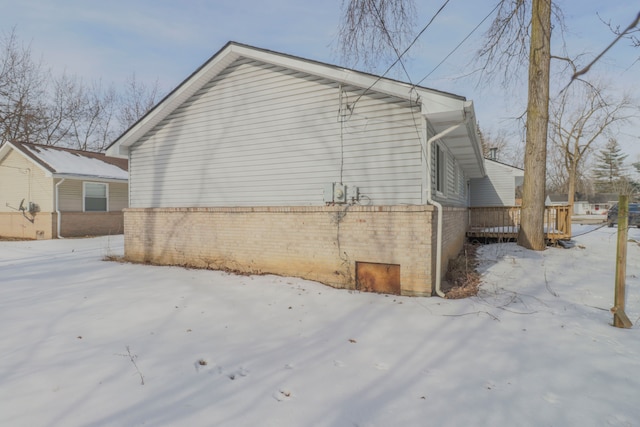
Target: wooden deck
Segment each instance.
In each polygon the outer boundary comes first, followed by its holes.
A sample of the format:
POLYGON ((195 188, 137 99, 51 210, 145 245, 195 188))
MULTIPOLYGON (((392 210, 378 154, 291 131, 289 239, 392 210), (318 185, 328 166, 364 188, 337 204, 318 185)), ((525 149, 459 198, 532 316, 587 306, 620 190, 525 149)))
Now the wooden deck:
MULTIPOLYGON (((519 232, 521 211, 519 206, 509 206, 505 207, 473 207, 469 208, 469 228, 466 235, 471 238, 486 239, 494 239, 507 241, 516 239, 519 232)), ((544 226, 545 230, 545 237, 549 242, 554 243, 560 240, 571 238, 571 218, 569 206, 547 206, 545 210, 544 226)))

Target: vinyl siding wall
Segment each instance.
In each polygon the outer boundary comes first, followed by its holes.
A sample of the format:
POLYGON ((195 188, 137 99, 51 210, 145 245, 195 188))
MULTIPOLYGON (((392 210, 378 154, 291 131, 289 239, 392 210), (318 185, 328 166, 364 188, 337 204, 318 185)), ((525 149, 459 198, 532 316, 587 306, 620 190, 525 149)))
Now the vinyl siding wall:
POLYGON ((431 154, 432 164, 431 171, 432 197, 437 201, 446 206, 459 207, 465 207, 467 204, 467 179, 462 169, 454 157, 447 149, 446 145, 441 142, 435 142, 431 144, 431 154), (444 151, 445 155, 445 162, 444 191, 440 192, 436 190, 436 173, 437 175, 436 160, 437 152, 438 148, 444 151))
POLYGON ((289 206, 324 205, 324 184, 342 181, 345 185, 358 186, 368 202, 378 205, 421 204, 423 162, 420 145, 422 117, 417 106, 409 107, 408 102, 372 92, 362 96, 362 90, 351 87, 341 88, 337 83, 243 58, 231 65, 144 137, 132 150, 130 156, 131 207, 289 206))
MULTIPOLYGON (((59 186, 59 196, 60 210, 64 212, 83 212, 83 181, 67 179, 59 186)), ((124 183, 116 183, 110 182, 108 185, 109 193, 108 206, 110 212, 117 212, 128 207, 128 184, 124 183)), ((86 181, 88 182, 100 182, 98 181, 86 181)))
POLYGON ((128 183, 109 183, 109 212, 118 212, 128 207, 128 183))
POLYGON ((68 179, 58 186, 59 204, 60 210, 63 212, 82 212, 83 208, 82 198, 83 194, 82 185, 82 181, 68 179))
POLYGON ((494 161, 486 160, 485 165, 487 176, 482 179, 471 179, 471 206, 515 206, 515 194, 516 180, 523 176, 524 172, 520 170, 494 161))
POLYGON ((53 208, 53 179, 45 176, 45 172, 36 166, 22 155, 14 150, 12 150, 2 159, 0 159, 0 212, 15 212, 24 198, 25 207, 29 208, 27 203, 32 202, 37 204, 41 212, 51 211, 53 208))

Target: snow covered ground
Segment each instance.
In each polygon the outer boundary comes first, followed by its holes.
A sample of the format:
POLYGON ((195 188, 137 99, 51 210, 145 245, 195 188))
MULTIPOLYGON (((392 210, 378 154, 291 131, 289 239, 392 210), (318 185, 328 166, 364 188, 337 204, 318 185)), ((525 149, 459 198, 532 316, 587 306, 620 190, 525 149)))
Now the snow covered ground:
MULTIPOLYGON (((310 281, 274 276, 234 276, 222 272, 104 262, 103 257, 123 253, 123 237, 0 243, 0 426, 515 426, 640 426, 640 245, 630 242, 627 275, 627 313, 635 327, 627 330, 612 327, 616 229, 602 228, 574 238, 578 245, 572 249, 550 248, 542 252, 527 251, 513 244, 491 244, 480 249, 484 282, 479 296, 463 300, 397 297, 337 290, 310 281)), ((596 227, 575 225, 573 231, 577 236, 596 227)), ((629 237, 640 241, 640 229, 631 229, 629 237)))

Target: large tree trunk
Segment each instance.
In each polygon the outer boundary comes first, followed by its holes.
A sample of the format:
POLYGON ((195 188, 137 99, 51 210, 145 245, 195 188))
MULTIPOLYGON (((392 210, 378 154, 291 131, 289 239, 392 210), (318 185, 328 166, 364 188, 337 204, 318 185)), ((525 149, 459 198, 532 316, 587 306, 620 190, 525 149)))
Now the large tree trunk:
POLYGON ((571 218, 574 213, 575 195, 577 185, 578 175, 578 163, 580 160, 579 150, 576 146, 572 159, 569 175, 568 198, 568 204, 569 208, 568 217, 568 230, 570 236, 571 234, 571 218))
POLYGON ((570 207, 570 212, 573 213, 573 208, 575 200, 575 195, 577 183, 577 167, 574 162, 569 173, 568 198, 568 204, 570 207))
POLYGON ((549 81, 550 59, 551 11, 551 0, 533 0, 532 7, 530 53, 525 159, 524 166, 525 173, 523 187, 523 199, 521 215, 521 223, 518 236, 518 245, 535 250, 544 250, 545 246, 544 222, 547 139, 549 112, 549 81))

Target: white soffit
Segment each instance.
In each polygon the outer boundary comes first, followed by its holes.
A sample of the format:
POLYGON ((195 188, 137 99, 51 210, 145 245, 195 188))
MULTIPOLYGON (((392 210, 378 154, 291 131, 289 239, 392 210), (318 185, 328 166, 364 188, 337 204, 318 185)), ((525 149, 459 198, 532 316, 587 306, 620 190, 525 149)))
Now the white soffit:
POLYGON ((476 131, 476 120, 472 102, 466 101, 463 108, 447 111, 443 111, 425 114, 426 118, 433 127, 436 134, 443 132, 450 128, 464 122, 464 125, 458 127, 449 132, 440 139, 448 149, 469 178, 480 178, 486 175, 480 144, 476 131))

